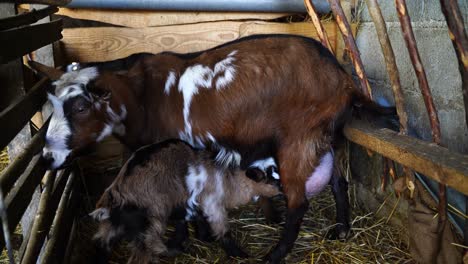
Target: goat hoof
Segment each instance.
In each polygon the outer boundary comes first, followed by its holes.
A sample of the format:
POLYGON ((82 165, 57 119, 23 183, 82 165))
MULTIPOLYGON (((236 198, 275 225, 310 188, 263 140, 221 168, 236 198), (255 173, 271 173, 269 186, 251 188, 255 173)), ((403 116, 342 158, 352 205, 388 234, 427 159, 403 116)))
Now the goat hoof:
POLYGON ((245 252, 239 248, 231 248, 227 254, 229 257, 238 258, 244 258, 244 259, 249 257, 249 255, 245 252))
POLYGON ((339 224, 332 230, 328 233, 327 238, 330 240, 341 240, 346 239, 349 237, 350 233, 350 228, 343 225, 339 224))
POLYGON ((274 250, 269 253, 263 258, 264 262, 264 263, 273 264, 279 264, 281 263, 281 259, 276 256, 274 255, 276 255, 274 250))

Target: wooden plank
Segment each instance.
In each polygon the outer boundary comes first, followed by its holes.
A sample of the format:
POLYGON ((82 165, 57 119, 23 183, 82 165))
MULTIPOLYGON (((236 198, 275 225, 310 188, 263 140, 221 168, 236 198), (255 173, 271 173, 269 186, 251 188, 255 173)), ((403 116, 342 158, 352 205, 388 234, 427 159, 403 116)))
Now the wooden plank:
POLYGON ((18 178, 24 171, 28 165, 34 155, 40 151, 44 145, 45 140, 44 139, 50 119, 42 126, 40 130, 36 133, 22 153, 17 156, 10 164, 6 169, 1 172, 0 177, 0 185, 2 190, 5 194, 9 192, 11 188, 18 178))
POLYGON ((62 38, 61 32, 62 28, 62 20, 57 20, 52 22, 40 24, 32 26, 28 26, 16 29, 5 30, 0 32, 0 42, 2 46, 0 50, 0 64, 5 63, 14 59, 20 57, 37 49, 58 40, 62 38))
POLYGON ((12 28, 31 24, 36 22, 43 18, 52 14, 58 11, 58 8, 54 6, 50 6, 39 10, 34 10, 30 12, 15 16, 0 19, 0 30, 3 30, 12 28))
POLYGON ((427 176, 439 182, 447 185, 467 195, 468 193, 468 155, 464 155, 451 151, 438 145, 411 137, 402 135, 388 129, 382 129, 374 128, 368 124, 355 121, 345 126, 344 133, 348 140, 367 148, 427 176))
POLYGON ((172 25, 189 24, 207 22, 245 20, 271 20, 290 15, 287 13, 265 13, 243 12, 187 12, 165 11, 124 10, 96 9, 80 9, 60 8, 57 14, 77 19, 92 20, 121 26, 137 28, 172 25))
POLYGON ((3 2, 8 2, 18 4, 27 4, 31 3, 38 4, 50 5, 59 6, 64 6, 70 3, 72 1, 70 0, 3 0, 3 2))
POLYGON ((1 112, 0 113, 0 124, 2 124, 2 128, 0 131, 0 149, 3 149, 16 135, 24 126, 33 115, 46 101, 46 87, 49 82, 47 78, 43 78, 22 98, 21 98, 1 112))
MULTIPOLYGON (((312 23, 272 23, 260 21, 238 22, 225 22, 218 22, 171 26, 144 28, 120 28, 112 27, 64 29, 62 42, 65 53, 68 57, 66 62, 77 61, 83 62, 96 61, 105 61, 125 57, 138 52, 145 52, 158 53, 164 51, 172 51, 182 53, 204 50, 241 37, 256 34, 267 34, 271 33, 286 34, 294 34, 317 38, 316 32, 312 23)), ((330 37, 331 42, 335 42, 336 28, 335 23, 324 23, 325 29, 330 37)))

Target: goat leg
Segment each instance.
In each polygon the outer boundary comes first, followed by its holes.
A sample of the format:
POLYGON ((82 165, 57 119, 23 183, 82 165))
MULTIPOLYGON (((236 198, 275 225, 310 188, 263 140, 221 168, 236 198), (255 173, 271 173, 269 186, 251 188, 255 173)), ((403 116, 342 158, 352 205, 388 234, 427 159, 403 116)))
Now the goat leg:
POLYGON ((196 217, 195 220, 195 236, 198 240, 206 242, 210 242, 214 241, 214 239, 210 225, 206 218, 203 214, 202 212, 198 212, 196 217))
POLYGON ((173 236, 169 239, 167 243, 168 251, 168 255, 173 256, 177 255, 183 252, 185 252, 184 243, 189 237, 188 224, 185 218, 187 213, 185 206, 179 206, 174 208, 171 214, 170 219, 175 220, 175 230, 173 236))
POLYGON ((231 234, 228 230, 220 240, 220 242, 221 246, 229 257, 233 257, 246 258, 248 257, 248 254, 243 251, 237 244, 235 240, 232 238, 231 234))
POLYGON ((299 233, 300 227, 302 223, 303 218, 307 210, 309 205, 308 201, 304 198, 303 202, 299 204, 299 206, 295 208, 288 208, 286 216, 286 220, 285 224, 280 240, 277 245, 264 259, 269 263, 280 263, 283 258, 288 254, 294 245, 299 233))
POLYGON ((332 190, 336 205, 336 225, 333 231, 327 236, 331 239, 342 239, 346 238, 348 234, 350 229, 349 218, 349 201, 347 193, 348 189, 348 184, 345 178, 341 176, 341 175, 335 167, 335 169, 330 182, 332 190))
POLYGON ((266 219, 267 223, 272 223, 277 224, 281 223, 282 220, 281 213, 274 205, 273 199, 271 198, 260 196, 258 202, 258 203, 264 214, 266 219))

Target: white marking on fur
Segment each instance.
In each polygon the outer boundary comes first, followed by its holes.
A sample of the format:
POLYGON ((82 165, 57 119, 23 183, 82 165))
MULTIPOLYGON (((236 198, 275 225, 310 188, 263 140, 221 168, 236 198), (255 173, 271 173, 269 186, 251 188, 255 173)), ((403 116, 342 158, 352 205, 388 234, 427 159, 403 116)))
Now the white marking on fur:
MULTIPOLYGON (((192 132, 192 127, 190 119, 190 107, 194 96, 199 93, 199 88, 211 89, 213 78, 217 75, 224 74, 218 78, 216 82, 216 87, 218 90, 225 87, 228 84, 234 79, 235 69, 233 63, 235 59, 233 56, 238 52, 233 50, 225 59, 215 64, 213 71, 210 67, 209 67, 198 64, 188 67, 181 76, 179 82, 178 89, 183 95, 184 104, 183 113, 185 127, 184 130, 184 137, 189 139, 188 142, 194 142, 192 132)), ((172 84, 171 77, 172 77, 171 72, 166 82, 165 91, 168 95, 170 88, 170 84, 172 84)), ((174 75, 174 84, 175 82, 175 73, 174 75)))
POLYGON ((216 163, 221 166, 225 167, 234 166, 236 167, 240 165, 241 160, 241 156, 237 151, 231 150, 221 147, 218 146, 219 151, 216 156, 215 159, 216 163))
MULTIPOLYGON (((272 167, 277 168, 277 165, 275 161, 272 157, 269 157, 269 158, 258 160, 252 163, 249 167, 252 168, 257 168, 265 172, 266 172, 267 168, 272 167)), ((276 172, 274 172, 273 171, 272 176, 274 179, 278 180, 280 179, 280 175, 276 172)))
POLYGON ((110 216, 110 214, 108 208, 98 208, 89 214, 92 218, 98 221, 100 221, 108 219, 110 216))
POLYGON ((170 94, 170 91, 171 87, 175 85, 176 79, 176 75, 174 71, 170 71, 166 81, 165 86, 164 92, 168 95, 170 94))
POLYGON ((64 115, 63 106, 63 102, 59 99, 51 94, 48 94, 48 97, 54 108, 54 112, 51 119, 46 135, 46 145, 43 149, 43 156, 50 154, 54 160, 51 165, 53 169, 60 167, 65 161, 71 151, 67 146, 67 138, 71 135, 71 131, 69 127, 68 123, 64 115))
POLYGON ((212 77, 212 72, 209 67, 203 66, 198 64, 187 68, 181 77, 179 81, 178 90, 183 93, 184 104, 183 113, 185 128, 184 132, 186 137, 191 138, 190 142, 193 142, 192 135, 192 128, 189 117, 190 113, 190 107, 193 96, 197 94, 200 87, 204 87, 209 88, 211 85, 212 77))
POLYGON ((237 50, 235 50, 230 53, 225 59, 217 63, 214 68, 214 75, 221 74, 224 72, 224 75, 219 77, 218 78, 216 82, 216 89, 219 90, 226 87, 226 86, 234 80, 234 76, 236 72, 235 65, 234 67, 233 63, 235 60, 234 56, 237 52, 237 50))
POLYGON ((306 182, 305 186, 306 194, 308 198, 312 197, 320 193, 330 181, 333 171, 333 163, 334 159, 332 151, 328 152, 321 158, 320 163, 315 169, 313 173, 309 177, 306 182))
POLYGON ((125 135, 125 127, 122 123, 122 122, 126 117, 127 113, 126 108, 123 104, 120 107, 120 114, 118 114, 112 109, 108 103, 104 103, 106 106, 106 111, 108 115, 109 120, 108 121, 99 135, 96 139, 97 142, 99 142, 105 138, 113 133, 115 133, 121 136, 125 135))
POLYGON ((196 209, 199 205, 198 200, 198 196, 203 190, 205 186, 208 176, 206 169, 201 165, 196 167, 192 166, 189 166, 188 171, 186 178, 186 184, 189 195, 190 195, 187 201, 187 214, 186 219, 189 220, 196 214, 196 209))
POLYGON ((111 125, 107 124, 104 127, 104 128, 96 139, 97 142, 99 142, 101 141, 108 136, 112 134, 113 128, 111 125))
POLYGON ((89 67, 76 71, 68 72, 62 75, 59 80, 55 81, 53 84, 55 87, 55 94, 60 97, 60 95, 63 95, 62 90, 74 84, 81 84, 86 85, 90 81, 94 79, 99 75, 98 71, 96 67, 89 67))
MULTIPOLYGON (((223 223, 227 220, 225 218, 226 214, 226 210, 223 204, 224 196, 224 192, 223 183, 224 175, 223 171, 218 170, 215 172, 214 179, 215 185, 214 192, 208 194, 202 202, 202 210, 207 219, 208 223, 223 223)), ((226 230, 213 230, 215 236, 219 239, 222 234, 216 232, 221 232, 226 230)))

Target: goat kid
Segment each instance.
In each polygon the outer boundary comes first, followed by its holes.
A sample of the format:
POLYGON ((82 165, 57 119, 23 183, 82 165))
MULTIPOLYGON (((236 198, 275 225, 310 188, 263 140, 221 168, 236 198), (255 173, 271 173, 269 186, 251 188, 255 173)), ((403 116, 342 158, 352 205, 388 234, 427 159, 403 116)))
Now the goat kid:
MULTIPOLYGON (((172 213, 176 212, 180 215, 180 208, 185 208, 182 215, 188 220, 201 213, 206 218, 216 239, 220 241, 228 256, 244 257, 248 256, 237 245, 230 235, 227 223, 227 209, 234 208, 247 203, 257 196, 271 197, 280 194, 279 189, 267 179, 262 182, 256 182, 245 176, 246 172, 237 168, 226 168, 215 164, 212 153, 208 151, 195 149, 181 140, 168 140, 163 142, 150 145, 141 148, 135 152, 122 168, 114 182, 106 190, 97 203, 97 209, 89 215, 99 221, 99 229, 95 238, 102 247, 108 250, 121 238, 129 239, 132 253, 129 263, 149 263, 155 260, 159 255, 168 254, 168 250, 162 239, 168 220, 172 213)), ((262 171, 257 170, 248 172, 251 175, 262 171)))

